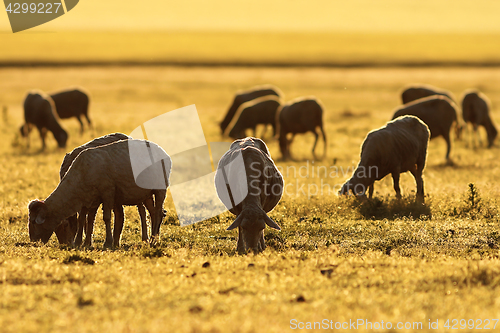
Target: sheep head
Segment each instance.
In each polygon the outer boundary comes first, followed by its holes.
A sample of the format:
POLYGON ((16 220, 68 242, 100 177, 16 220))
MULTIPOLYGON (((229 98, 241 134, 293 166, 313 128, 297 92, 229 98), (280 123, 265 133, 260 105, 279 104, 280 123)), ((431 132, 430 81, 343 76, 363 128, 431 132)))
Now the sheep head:
POLYGON ((70 245, 74 245, 74 241, 77 231, 77 219, 75 215, 63 221, 59 224, 55 230, 56 236, 60 244, 70 245))
POLYGON ((366 192, 368 188, 364 183, 358 180, 357 181, 354 177, 350 179, 344 184, 339 192, 339 195, 349 195, 351 192, 356 195, 361 196, 366 196, 366 192))
POLYGON ((263 210, 259 209, 260 210, 243 210, 227 230, 232 230, 237 227, 239 231, 237 249, 239 253, 245 253, 251 250, 255 253, 262 252, 266 246, 264 240, 264 230, 266 225, 277 230, 282 230, 271 218, 269 218, 263 210))
POLYGON ((61 148, 65 148, 66 147, 66 143, 68 138, 68 135, 66 131, 63 130, 57 134, 55 138, 57 142, 59 147, 61 148))
POLYGON ((28 228, 31 241, 42 241, 43 243, 47 243, 51 236, 57 224, 47 218, 48 214, 48 210, 46 205, 44 201, 36 200, 30 202, 28 207, 29 211, 29 219, 28 228))

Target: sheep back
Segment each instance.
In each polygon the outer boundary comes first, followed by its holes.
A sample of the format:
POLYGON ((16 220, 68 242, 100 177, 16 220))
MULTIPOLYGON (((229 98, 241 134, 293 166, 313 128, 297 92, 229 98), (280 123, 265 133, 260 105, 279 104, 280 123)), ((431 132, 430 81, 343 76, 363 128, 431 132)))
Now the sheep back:
POLYGON ((228 136, 234 139, 239 139, 244 137, 244 131, 247 129, 254 128, 261 123, 265 125, 270 124, 275 128, 276 116, 277 111, 281 103, 281 98, 278 96, 268 95, 266 96, 262 96, 244 103, 238 108, 231 122, 227 128, 231 129, 228 134, 228 136))
POLYGON ((86 115, 88 111, 89 102, 89 98, 88 94, 80 89, 73 89, 51 94, 51 98, 52 98, 55 104, 57 113, 60 119, 64 119, 73 117, 81 115, 86 115))
POLYGON ((404 105, 395 111, 392 119, 405 115, 412 115, 417 117, 423 121, 429 128, 431 135, 431 139, 441 136, 448 137, 453 123, 457 123, 457 107, 455 103, 448 98, 443 96, 430 96, 409 103, 404 105))
POLYGON ((241 91, 237 93, 233 100, 233 102, 227 112, 224 118, 220 124, 221 133, 224 133, 234 116, 239 107, 244 103, 252 100, 256 98, 268 95, 274 95, 280 97, 284 96, 277 87, 270 85, 264 85, 262 86, 257 86, 245 91, 241 91))
POLYGON ((453 101, 453 99, 450 92, 434 87, 427 85, 419 85, 415 86, 411 86, 404 89, 401 95, 403 105, 413 101, 430 96, 437 95, 445 96, 446 97, 453 101))
POLYGON ((254 138, 247 138, 242 140, 236 140, 228 151, 219 161, 215 178, 215 183, 218 196, 231 213, 238 215, 241 213, 243 207, 242 202, 249 197, 256 199, 260 203, 261 207, 266 213, 272 210, 278 203, 281 198, 283 190, 283 177, 270 157, 267 148, 262 140, 254 138), (235 206, 233 206, 229 197, 226 183, 222 169, 224 169, 229 186, 233 196, 235 206))

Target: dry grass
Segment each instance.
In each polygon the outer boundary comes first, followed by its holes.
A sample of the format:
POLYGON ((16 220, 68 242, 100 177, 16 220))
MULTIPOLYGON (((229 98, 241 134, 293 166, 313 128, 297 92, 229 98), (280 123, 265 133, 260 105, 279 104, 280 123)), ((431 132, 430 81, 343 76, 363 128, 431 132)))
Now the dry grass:
MULTIPOLYGON (((444 166, 445 143, 439 138, 430 143, 427 167, 425 171, 426 207, 413 204, 414 182, 409 174, 402 177, 403 201, 395 201, 390 178, 377 183, 374 201, 360 202, 353 198, 338 198, 330 189, 346 180, 359 159, 359 147, 367 132, 384 124, 400 101, 399 90, 409 82, 424 82, 450 90, 458 97, 466 88, 478 87, 492 99, 494 119, 500 124, 500 68, 396 68, 360 69, 115 67, 107 68, 0 69, 0 105, 8 105, 8 112, 0 124, 2 166, 0 176, 0 324, 3 332, 166 332, 282 332, 290 329, 290 320, 306 321, 363 319, 388 322, 422 322, 426 332, 429 318, 443 325, 446 319, 493 319, 500 314, 498 208, 500 177, 497 148, 469 150, 465 141, 456 142, 451 153, 456 166, 444 166), (266 231, 268 249, 261 255, 236 256, 236 233, 224 231, 233 219, 229 212, 190 227, 179 228, 170 196, 167 202, 168 216, 162 230, 162 243, 154 249, 142 244, 136 209, 126 208, 127 221, 120 250, 102 251, 104 236, 102 219, 97 218, 94 250, 82 250, 59 247, 55 238, 45 246, 28 243, 26 206, 32 198, 45 198, 58 184, 58 170, 65 152, 57 150, 54 139, 48 139, 48 152, 38 154, 40 143, 36 133, 32 133, 32 148, 28 151, 16 135, 22 122, 21 102, 27 89, 36 88, 51 91, 72 85, 81 85, 92 93, 91 115, 96 126, 95 136, 117 131, 126 133, 152 117, 185 105, 196 104, 208 142, 220 140, 217 124, 223 116, 236 90, 263 83, 271 83, 281 87, 287 99, 314 94, 324 102, 329 154, 325 161, 309 161, 313 135, 296 138, 292 150, 298 161, 278 164, 283 170, 290 191, 271 215, 283 228, 282 232, 266 231), (468 183, 475 183, 481 200, 472 204, 468 183), (301 174, 294 174, 292 167, 304 167, 301 174)), ((64 120, 63 125, 70 132, 69 149, 90 140, 90 132, 80 136, 77 120, 64 120)), ((272 156, 279 157, 277 142, 269 141, 272 156)))

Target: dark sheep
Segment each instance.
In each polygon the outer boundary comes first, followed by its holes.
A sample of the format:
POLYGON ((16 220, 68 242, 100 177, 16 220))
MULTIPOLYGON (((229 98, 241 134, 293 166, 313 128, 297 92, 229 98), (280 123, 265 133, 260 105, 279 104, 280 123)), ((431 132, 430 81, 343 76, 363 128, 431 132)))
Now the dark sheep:
POLYGON ((231 230, 238 227, 238 238, 237 249, 239 253, 246 253, 249 249, 256 253, 265 250, 264 230, 266 225, 276 230, 280 230, 279 226, 266 214, 274 208, 280 201, 283 191, 283 178, 270 156, 266 145, 262 140, 255 138, 247 138, 233 142, 230 148, 219 161, 215 177, 215 184, 217 193, 220 199, 230 212, 237 216, 235 220, 226 230, 231 230))
POLYGON ((404 105, 395 111, 392 119, 405 115, 412 115, 417 117, 423 121, 429 128, 431 135, 431 140, 437 137, 442 136, 445 140, 447 144, 446 160, 449 160, 451 145, 450 132, 453 125, 458 129, 457 108, 456 104, 446 97, 437 95, 439 96, 431 96, 414 101, 404 105))
POLYGON ((56 107, 56 111, 60 119, 65 119, 69 118, 76 117, 79 122, 81 126, 81 134, 84 130, 84 126, 82 121, 80 117, 83 116, 86 118, 89 128, 91 127, 91 121, 88 115, 89 102, 89 98, 88 94, 80 89, 74 89, 70 90, 62 91, 61 92, 50 94, 54 102, 56 107))
POLYGON ((262 138, 266 131, 267 125, 271 125, 273 129, 273 136, 276 136, 276 114, 281 102, 280 98, 273 95, 260 97, 245 103, 240 106, 228 128, 230 128, 229 137, 236 139, 241 139, 246 137, 245 132, 246 129, 252 129, 255 137, 256 137, 256 129, 257 125, 262 124, 266 126, 262 134, 262 138))
POLYGON ((488 148, 492 147, 494 141, 498 134, 498 132, 490 116, 489 112, 490 106, 489 108, 490 103, 487 97, 482 92, 471 90, 473 91, 466 91, 462 103, 462 115, 465 123, 471 123, 480 144, 481 142, 479 134, 477 130, 479 126, 483 126, 487 132, 488 144, 488 148))
POLYGON ((415 100, 435 95, 445 96, 452 101, 455 101, 452 97, 450 92, 428 85, 418 85, 416 86, 411 86, 407 88, 403 91, 401 95, 403 104, 406 104, 415 100))
POLYGON ((40 92, 30 92, 26 97, 24 103, 24 111, 25 123, 20 129, 22 136, 27 137, 28 146, 29 148, 29 134, 33 125, 37 127, 42 141, 42 150, 46 148, 45 139, 47 130, 51 131, 60 148, 65 148, 68 137, 67 132, 60 126, 53 101, 51 97, 40 92))
POLYGON ((317 132, 317 126, 320 129, 324 143, 324 152, 323 157, 326 157, 327 143, 326 136, 323 127, 323 107, 319 101, 316 98, 313 97, 309 98, 303 98, 294 100, 284 105, 278 110, 277 117, 277 130, 279 137, 279 144, 283 159, 286 160, 291 158, 290 151, 290 146, 296 134, 311 132, 315 135, 315 141, 312 150, 313 157, 316 158, 315 151, 319 136, 317 132), (292 133, 292 137, 288 140, 288 134, 292 133))
POLYGON ((410 171, 415 178, 417 186, 417 201, 424 202, 424 189, 422 173, 425 166, 429 136, 429 129, 419 118, 412 116, 404 116, 387 123, 384 127, 370 132, 365 139, 361 148, 360 161, 352 177, 342 187, 339 194, 347 194, 351 191, 357 195, 366 195, 366 190, 369 189, 369 197, 372 198, 374 186, 374 181, 383 179, 387 174, 392 174, 396 196, 401 199, 401 192, 399 184, 400 173, 410 171))
POLYGON ((273 95, 277 96, 281 98, 283 94, 281 92, 278 88, 271 85, 265 85, 261 86, 257 86, 245 91, 238 92, 234 98, 233 102, 226 114, 226 115, 220 124, 221 134, 224 134, 239 107, 243 104, 256 98, 269 95, 273 95))

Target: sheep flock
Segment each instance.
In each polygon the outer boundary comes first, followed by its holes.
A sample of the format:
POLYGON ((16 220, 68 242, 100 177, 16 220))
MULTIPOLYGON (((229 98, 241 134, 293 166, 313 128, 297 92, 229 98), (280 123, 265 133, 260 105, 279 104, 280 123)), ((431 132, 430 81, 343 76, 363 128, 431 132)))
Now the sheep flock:
MULTIPOLYGON (((65 155, 60 168, 60 183, 45 200, 33 199, 28 206, 29 213, 28 232, 31 240, 47 243, 54 232, 62 245, 91 247, 97 209, 102 205, 106 234, 104 247, 119 247, 125 220, 123 206, 136 206, 140 217, 142 240, 154 243, 158 240, 165 213, 163 206, 170 183, 170 174, 176 175, 176 166, 169 157, 169 152, 152 141, 136 139, 121 133, 113 133, 94 139, 74 149, 65 155), (138 186, 131 160, 132 149, 142 149, 159 158, 145 168, 139 177, 150 179, 162 179, 161 185, 151 189, 138 186), (150 215, 151 229, 148 233, 146 210, 150 215)), ((293 140, 305 133, 312 133, 315 139, 311 152, 312 159, 324 159, 328 153, 323 119, 328 113, 320 100, 311 95, 286 101, 283 92, 275 86, 264 85, 237 92, 219 125, 222 137, 234 140, 225 154, 218 160, 214 180, 214 189, 222 204, 236 217, 226 230, 238 229, 237 251, 259 253, 265 250, 264 232, 267 227, 280 230, 280 226, 268 216, 281 200, 285 186, 283 178, 267 147, 270 142, 278 143, 280 154, 278 161, 290 160, 301 163, 292 157, 293 140), (316 149, 320 136, 324 153, 317 158, 316 149), (258 126, 264 127, 259 137, 258 126), (267 130, 268 126, 272 128, 272 135, 267 130), (250 129, 253 137, 247 136, 250 129)), ((400 173, 410 172, 416 180, 416 201, 422 205, 425 199, 423 175, 430 141, 441 136, 447 144, 445 159, 448 164, 452 164, 452 141, 461 138, 462 130, 470 126, 469 139, 476 146, 482 143, 477 131, 480 126, 486 130, 488 148, 493 146, 498 132, 490 116, 490 102, 484 94, 476 90, 465 91, 460 107, 451 92, 427 85, 412 85, 403 89, 401 95, 402 105, 394 107, 393 116, 383 127, 368 132, 360 148, 360 160, 350 179, 345 182, 339 191, 339 195, 353 194, 360 200, 373 197, 374 183, 391 174, 397 199, 401 198, 400 173)), ((42 150, 46 148, 46 132, 50 130, 60 149, 65 149, 69 134, 61 126, 61 119, 77 117, 82 134, 85 129, 81 117, 86 119, 88 127, 93 130, 89 114, 90 94, 81 88, 73 88, 49 94, 35 90, 29 92, 24 101, 24 123, 20 129, 21 135, 26 138, 28 147, 31 128, 36 127, 42 140, 42 150)))

